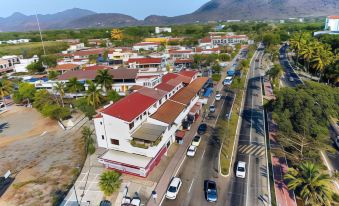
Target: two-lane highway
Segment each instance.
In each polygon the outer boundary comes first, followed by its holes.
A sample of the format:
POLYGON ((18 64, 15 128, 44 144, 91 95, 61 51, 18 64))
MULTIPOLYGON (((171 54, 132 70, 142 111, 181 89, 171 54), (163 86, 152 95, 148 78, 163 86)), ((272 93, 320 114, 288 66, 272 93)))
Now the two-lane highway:
POLYGON ((228 185, 229 189, 223 205, 227 205, 232 206, 237 205, 241 206, 264 205, 269 202, 270 196, 267 166, 267 159, 264 122, 264 115, 262 97, 262 88, 261 79, 264 74, 264 71, 260 70, 260 63, 263 55, 263 51, 256 51, 254 58, 256 60, 251 62, 250 69, 248 76, 248 82, 240 127, 239 138, 234 165, 228 185), (245 179, 235 177, 235 168, 238 161, 246 162, 247 169, 245 179))

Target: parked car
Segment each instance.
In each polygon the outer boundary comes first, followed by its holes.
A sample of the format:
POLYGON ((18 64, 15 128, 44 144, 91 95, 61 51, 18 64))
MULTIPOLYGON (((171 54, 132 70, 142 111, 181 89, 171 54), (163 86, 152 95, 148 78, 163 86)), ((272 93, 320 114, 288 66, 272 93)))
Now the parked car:
POLYGON ((172 200, 176 199, 178 193, 181 187, 182 183, 181 179, 177 177, 174 177, 171 181, 171 182, 167 190, 166 195, 165 195, 167 199, 172 199, 172 200))
POLYGON ((236 171, 236 177, 243 178, 245 178, 246 174, 246 163, 242 161, 238 161, 236 171))
POLYGON ((206 182, 205 180, 205 188, 204 186, 205 192, 205 196, 207 201, 212 202, 216 202, 217 200, 217 187, 215 182, 211 180, 207 180, 206 182))
POLYGON ((292 82, 294 82, 294 78, 293 77, 289 77, 289 81, 292 82))
POLYGON ((209 110, 209 112, 213 113, 217 110, 216 109, 215 105, 210 105, 209 110))
POLYGON ((217 101, 221 100, 222 95, 219 93, 217 95, 216 93, 215 100, 217 101))
POLYGON ((195 146, 199 146, 201 141, 201 137, 199 136, 195 136, 192 141, 192 145, 195 146))
POLYGON ((193 145, 190 145, 188 149, 186 154, 188 155, 186 156, 193 157, 194 157, 196 152, 197 147, 193 145))
POLYGON ((199 125, 197 133, 200 135, 204 134, 207 130, 207 124, 203 123, 199 125))
POLYGON ((228 76, 224 79, 223 84, 224 85, 231 85, 233 80, 232 76, 228 76))

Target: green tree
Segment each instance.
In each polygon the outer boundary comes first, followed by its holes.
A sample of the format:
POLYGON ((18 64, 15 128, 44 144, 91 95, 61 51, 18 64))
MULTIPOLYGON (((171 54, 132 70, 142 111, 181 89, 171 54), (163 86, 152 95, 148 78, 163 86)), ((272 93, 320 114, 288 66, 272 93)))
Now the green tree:
POLYGON ((83 127, 83 128, 81 132, 82 133, 82 137, 84 140, 85 146, 85 150, 87 155, 91 155, 95 153, 94 139, 93 138, 94 130, 89 128, 90 127, 87 126, 83 127))
POLYGON ((53 67, 57 66, 57 56, 55 55, 43 55, 42 57, 41 55, 41 60, 42 64, 47 66, 49 69, 49 67, 53 67))
POLYGON ((52 71, 54 70, 48 72, 48 79, 51 80, 55 80, 59 75, 60 74, 56 71, 52 71))
POLYGON ((328 45, 324 45, 322 46, 318 46, 315 50, 315 52, 312 60, 313 66, 320 74, 320 79, 321 77, 321 76, 324 72, 327 66, 329 66, 334 60, 334 56, 329 46, 328 45))
POLYGON ((47 90, 43 89, 44 90, 38 90, 35 94, 33 100, 34 98, 33 106, 39 110, 40 111, 42 110, 45 105, 51 105, 55 103, 51 95, 47 90))
POLYGON ((212 70, 217 73, 220 73, 222 69, 222 67, 218 64, 220 63, 216 63, 212 66, 212 70))
POLYGON ((20 83, 19 86, 18 90, 14 93, 14 100, 17 102, 23 102, 21 101, 26 100, 30 105, 30 103, 33 99, 36 91, 36 89, 34 85, 26 82, 22 83, 20 83))
POLYGON ((29 72, 34 74, 35 73, 39 73, 44 71, 46 69, 43 66, 42 61, 40 60, 37 62, 33 62, 27 66, 27 69, 29 72))
POLYGON ((104 193, 107 196, 111 195, 111 194, 119 189, 122 181, 121 180, 120 178, 121 174, 115 171, 106 171, 100 175, 99 186, 100 188, 104 193))
POLYGON ((288 188, 294 190, 298 196, 304 201, 305 205, 320 205, 324 206, 326 205, 330 206, 332 199, 333 191, 331 187, 331 179, 328 174, 321 173, 319 166, 309 162, 305 162, 300 165, 298 169, 290 168, 284 178, 289 181, 288 184, 288 188))
POLYGON ((64 101, 63 99, 65 95, 65 91, 66 87, 64 83, 62 82, 57 82, 54 87, 55 88, 53 88, 56 93, 58 93, 59 96, 62 104, 62 107, 64 107, 64 101))
POLYGON ((107 92, 107 99, 110 101, 116 102, 121 99, 121 97, 115 90, 111 90, 107 92))
POLYGON ((229 55, 225 53, 221 53, 219 56, 219 59, 222 61, 230 61, 230 56, 229 55))
POLYGON ((94 64, 97 62, 98 56, 99 55, 89 55, 89 63, 94 64))
POLYGON ((5 80, 4 79, 0 80, 0 97, 5 105, 6 108, 5 99, 5 97, 9 95, 12 91, 13 87, 12 88, 12 84, 9 80, 5 80))
POLYGON ((315 49, 315 47, 318 45, 314 42, 312 42, 308 41, 308 43, 307 41, 303 48, 301 48, 300 53, 301 57, 305 60, 306 60, 307 64, 307 70, 309 73, 310 66, 310 62, 313 57, 314 57, 315 49))
POLYGON ((113 80, 113 76, 109 73, 109 70, 98 70, 97 75, 95 78, 96 83, 100 84, 105 93, 106 92, 112 89, 113 80))
POLYGON ((96 108, 101 102, 101 97, 102 99, 101 93, 101 89, 99 89, 97 84, 93 83, 92 81, 88 81, 88 88, 86 92, 87 94, 87 100, 89 105, 93 106, 93 108, 96 108))
POLYGON ((77 93, 82 90, 83 90, 83 85, 78 81, 76 77, 74 77, 70 79, 69 80, 67 83, 67 90, 72 93, 77 93))
POLYGON ((61 105, 53 104, 48 104, 44 105, 41 111, 41 112, 44 116, 49 117, 53 119, 61 121, 62 120, 69 116, 70 114, 69 108, 63 107, 59 106, 61 105))
POLYGON ((92 118, 96 113, 95 108, 89 104, 86 98, 83 97, 78 99, 75 102, 75 107, 77 108, 85 114, 85 116, 89 118, 89 119, 93 119, 92 118))
POLYGON ((266 75, 268 75, 270 79, 274 84, 274 85, 276 84, 280 85, 279 81, 283 74, 283 69, 280 64, 275 64, 271 69, 266 72, 266 75))

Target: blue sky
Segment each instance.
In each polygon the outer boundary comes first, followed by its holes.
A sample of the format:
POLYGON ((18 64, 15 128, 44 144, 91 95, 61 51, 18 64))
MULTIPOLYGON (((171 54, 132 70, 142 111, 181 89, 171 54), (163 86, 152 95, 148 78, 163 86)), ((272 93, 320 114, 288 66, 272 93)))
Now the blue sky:
POLYGON ((208 1, 209 0, 1 0, 1 7, 4 8, 0 14, 1 17, 6 17, 15 12, 20 12, 26 14, 35 14, 35 12, 42 14, 54 13, 72 8, 77 8, 88 9, 97 12, 101 12, 120 13, 127 14, 139 19, 142 19, 151 14, 171 16, 179 15, 189 13, 195 10, 208 1))

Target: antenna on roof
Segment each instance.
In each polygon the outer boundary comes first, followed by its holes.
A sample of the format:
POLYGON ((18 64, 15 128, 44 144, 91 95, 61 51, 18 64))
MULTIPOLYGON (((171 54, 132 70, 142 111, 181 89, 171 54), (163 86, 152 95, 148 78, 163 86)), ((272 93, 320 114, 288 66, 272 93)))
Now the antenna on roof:
POLYGON ((36 16, 35 14, 37 22, 40 35, 42 45, 43 49, 44 55, 46 55, 46 53, 43 40, 40 26, 38 16, 36 11, 36 16))

